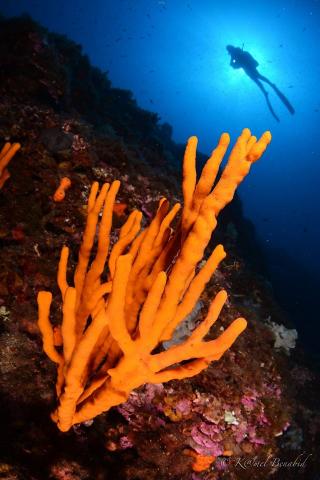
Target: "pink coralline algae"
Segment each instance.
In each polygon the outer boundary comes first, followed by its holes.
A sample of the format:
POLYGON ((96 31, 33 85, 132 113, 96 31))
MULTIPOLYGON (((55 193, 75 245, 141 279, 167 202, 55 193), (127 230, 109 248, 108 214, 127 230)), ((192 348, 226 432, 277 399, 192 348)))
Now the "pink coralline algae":
POLYGON ((253 444, 262 445, 266 443, 264 439, 261 437, 257 436, 256 427, 256 425, 249 423, 245 420, 242 420, 237 427, 231 427, 234 432, 234 437, 236 441, 236 442, 240 444, 243 440, 247 440, 251 443, 253 444))
POLYGON ((159 413, 159 409, 153 403, 155 396, 163 392, 164 388, 162 384, 146 384, 142 392, 132 392, 127 402, 117 407, 118 410, 133 428, 136 429, 145 428, 147 424, 152 430, 166 424, 164 419, 160 418, 159 413))
POLYGON ((212 455, 216 457, 222 455, 224 450, 221 443, 223 439, 221 432, 224 430, 222 428, 214 424, 209 424, 202 421, 200 424, 193 427, 191 431, 191 436, 192 440, 189 445, 192 446, 196 452, 202 455, 212 455))
MULTIPOLYGON (((279 386, 279 385, 273 383, 269 384, 264 383, 263 385, 264 391, 266 395, 267 396, 276 397, 274 398, 280 399, 281 395, 281 390, 279 386)), ((279 379, 278 379, 279 381, 281 380, 279 379)))
POLYGON ((244 406, 246 410, 251 411, 256 407, 257 400, 259 395, 255 390, 253 390, 249 393, 248 393, 242 397, 241 402, 243 406, 244 406))
POLYGON ((175 405, 175 408, 177 412, 178 412, 183 416, 189 415, 189 412, 190 414, 192 408, 192 404, 191 400, 185 399, 181 399, 183 400, 179 400, 175 405))
POLYGON ((241 399, 241 404, 244 406, 245 410, 250 412, 258 408, 260 410, 264 408, 262 402, 262 398, 271 397, 279 400, 281 396, 281 390, 279 385, 273 383, 271 384, 264 383, 262 386, 262 390, 259 392, 253 389, 251 390, 247 390, 241 399))
MULTIPOLYGON (((129 429, 136 432, 148 430, 156 431, 160 428, 163 432, 174 422, 184 439, 184 443, 199 455, 219 457, 223 456, 225 451, 238 452, 243 442, 255 449, 266 444, 271 423, 266 413, 264 399, 269 398, 279 399, 281 391, 277 384, 264 383, 260 392, 256 389, 246 389, 236 403, 227 403, 211 394, 195 392, 178 392, 161 384, 155 385, 148 384, 130 395, 129 400, 117 409, 129 423, 129 429)), ((124 437, 120 442, 120 449, 133 447, 134 439, 124 437)))
POLYGON ((237 443, 241 443, 247 436, 248 426, 247 422, 245 420, 241 422, 240 423, 237 427, 232 427, 232 429, 234 432, 235 439, 237 443))
POLYGON ((260 437, 257 436, 257 434, 255 426, 251 425, 249 425, 248 430, 248 438, 250 442, 254 444, 258 444, 262 445, 266 443, 264 439, 260 437))
POLYGON ((133 443, 132 442, 127 436, 124 436, 120 438, 119 444, 121 449, 125 449, 133 447, 133 443))

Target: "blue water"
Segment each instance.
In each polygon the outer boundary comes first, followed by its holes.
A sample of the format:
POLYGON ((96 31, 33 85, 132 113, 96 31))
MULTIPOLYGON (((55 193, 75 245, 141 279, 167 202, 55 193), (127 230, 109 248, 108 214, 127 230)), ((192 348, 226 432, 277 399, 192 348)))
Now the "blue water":
POLYGON ((158 113, 163 121, 173 125, 173 139, 184 144, 189 135, 199 136, 199 150, 209 154, 221 132, 228 131, 234 140, 244 127, 248 127, 258 136, 265 130, 271 130, 273 139, 268 151, 261 161, 254 165, 249 176, 239 190, 244 206, 244 214, 254 222, 261 243, 269 259, 269 271, 277 293, 286 307, 291 307, 292 317, 306 341, 316 347, 314 328, 320 329, 316 322, 319 279, 320 204, 319 200, 320 158, 319 126, 320 112, 320 56, 318 51, 320 43, 320 1, 276 1, 152 0, 82 0, 0 1, 0 11, 8 16, 28 12, 33 18, 52 30, 66 35, 81 44, 93 63, 107 72, 114 86, 131 90, 141 107, 158 113), (296 110, 292 116, 271 89, 266 85, 274 109, 280 120, 279 124, 271 115, 261 91, 242 69, 234 70, 229 65, 230 59, 226 50, 226 44, 242 47, 259 62, 259 72, 269 78, 287 97, 296 110))

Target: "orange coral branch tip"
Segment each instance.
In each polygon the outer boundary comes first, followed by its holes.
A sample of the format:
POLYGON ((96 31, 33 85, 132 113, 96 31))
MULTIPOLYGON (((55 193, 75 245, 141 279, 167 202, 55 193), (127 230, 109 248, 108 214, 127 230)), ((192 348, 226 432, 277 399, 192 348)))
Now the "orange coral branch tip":
POLYGON ((71 184, 71 180, 67 177, 63 177, 60 181, 60 183, 53 196, 53 200, 56 202, 62 202, 65 197, 66 191, 70 188, 71 184))
POLYGON ((54 345, 54 336, 53 329, 50 323, 49 317, 52 298, 52 293, 45 291, 40 291, 37 296, 38 308, 38 325, 42 335, 43 341, 43 348, 45 352, 52 361, 59 364, 62 360, 62 357, 58 353, 54 345))
POLYGON ((2 189, 2 188, 5 183, 10 177, 11 175, 9 171, 7 170, 9 169, 4 169, 1 176, 0 177, 0 189, 2 189))
MULTIPOLYGON (((96 198, 99 188, 99 183, 94 181, 91 187, 88 199, 88 203, 87 207, 89 213, 93 208, 96 198)), ((109 184, 104 184, 108 186, 106 187, 109 188, 109 184)), ((103 186, 102 187, 103 189, 103 186)))
POLYGON ((248 160, 253 163, 259 159, 266 149, 272 138, 271 133, 267 130, 261 137, 252 147, 249 152, 247 156, 248 160))
MULTIPOLYGON (((230 348, 230 347, 234 342, 237 337, 245 330, 247 326, 247 321, 241 317, 234 320, 227 328, 217 339, 213 341, 219 351, 220 346, 224 351, 230 348)), ((206 342, 209 344, 210 342, 206 342)))
POLYGON ((224 132, 225 133, 222 133, 218 142, 219 147, 221 145, 225 145, 223 146, 227 145, 228 146, 230 142, 230 135, 228 133, 224 132))
POLYGON ((212 302, 209 309, 208 313, 205 319, 194 331, 189 338, 189 340, 191 343, 203 340, 203 338, 209 331, 212 325, 216 322, 225 303, 227 299, 227 293, 225 290, 221 290, 216 296, 212 302))
POLYGON ((10 144, 12 143, 7 142, 3 147, 0 153, 0 188, 1 190, 4 184, 10 177, 10 173, 6 168, 9 163, 18 150, 22 147, 19 143, 10 144))
POLYGON ((193 193, 196 185, 196 171, 195 167, 196 157, 196 152, 198 140, 196 136, 191 136, 188 140, 185 152, 183 166, 183 181, 182 185, 184 204, 188 208, 191 206, 193 193))
POLYGON ((68 259, 69 255, 69 248, 65 246, 63 246, 61 251, 59 265, 58 264, 57 282, 61 292, 62 298, 64 298, 65 293, 68 286, 66 278, 67 266, 68 259))
POLYGON ((4 169, 9 163, 15 154, 21 147, 22 146, 18 143, 10 144, 11 143, 6 143, 1 152, 0 157, 0 175, 4 169))
POLYGON ((6 142, 2 148, 0 152, 0 159, 5 155, 10 148, 10 145, 12 145, 8 142, 6 142))

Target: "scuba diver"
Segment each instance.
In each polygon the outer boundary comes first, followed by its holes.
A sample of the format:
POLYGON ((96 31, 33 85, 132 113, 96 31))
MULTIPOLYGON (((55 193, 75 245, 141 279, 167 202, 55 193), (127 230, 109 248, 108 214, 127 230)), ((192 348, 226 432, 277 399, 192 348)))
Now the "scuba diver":
POLYGON ((263 93, 264 95, 269 109, 274 118, 279 122, 279 118, 274 111, 272 106, 269 100, 269 95, 262 82, 262 81, 270 85, 292 115, 296 112, 293 107, 283 93, 278 89, 276 85, 272 83, 269 79, 259 73, 257 69, 259 63, 251 56, 249 52, 245 51, 241 48, 228 45, 226 48, 231 57, 230 66, 235 69, 242 68, 249 77, 256 83, 263 93))

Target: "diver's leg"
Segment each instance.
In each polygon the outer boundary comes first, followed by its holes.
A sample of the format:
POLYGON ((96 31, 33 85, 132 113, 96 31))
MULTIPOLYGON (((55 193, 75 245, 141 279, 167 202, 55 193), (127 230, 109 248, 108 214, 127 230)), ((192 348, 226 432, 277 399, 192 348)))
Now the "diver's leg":
POLYGON ((274 90, 278 96, 287 108, 292 115, 293 113, 294 115, 295 111, 293 107, 283 93, 279 90, 275 84, 274 84, 266 77, 257 72, 257 78, 269 84, 274 90))
POLYGON ((279 122, 280 122, 279 118, 278 117, 274 111, 269 99, 268 93, 261 82, 259 81, 257 77, 249 77, 256 83, 263 93, 264 95, 269 109, 274 118, 279 122))

